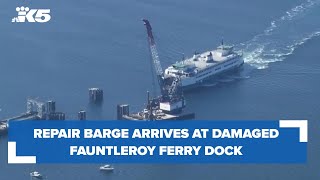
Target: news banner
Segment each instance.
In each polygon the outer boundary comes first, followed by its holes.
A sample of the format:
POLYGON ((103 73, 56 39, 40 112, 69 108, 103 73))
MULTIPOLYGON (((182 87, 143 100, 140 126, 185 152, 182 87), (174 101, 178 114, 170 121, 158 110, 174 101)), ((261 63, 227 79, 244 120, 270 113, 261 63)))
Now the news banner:
POLYGON ((251 120, 245 121, 241 120, 227 121, 197 121, 147 121, 143 122, 121 121, 16 121, 10 122, 10 129, 8 139, 8 163, 13 164, 58 163, 101 163, 105 162, 116 163, 306 163, 307 159, 308 125, 307 120, 251 120))

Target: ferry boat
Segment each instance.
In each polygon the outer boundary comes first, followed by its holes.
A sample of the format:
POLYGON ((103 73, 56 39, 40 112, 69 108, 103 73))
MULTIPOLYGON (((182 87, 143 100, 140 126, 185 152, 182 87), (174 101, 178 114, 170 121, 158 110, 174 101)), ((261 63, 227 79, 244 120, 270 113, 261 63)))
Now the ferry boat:
POLYGON ((197 86, 202 83, 206 80, 224 72, 236 69, 240 67, 245 63, 242 57, 242 53, 234 51, 234 47, 232 46, 224 45, 222 40, 222 44, 214 50, 205 52, 200 54, 196 52, 192 57, 176 63, 168 67, 164 72, 164 78, 173 77, 179 77, 181 82, 181 87, 184 89, 197 86))

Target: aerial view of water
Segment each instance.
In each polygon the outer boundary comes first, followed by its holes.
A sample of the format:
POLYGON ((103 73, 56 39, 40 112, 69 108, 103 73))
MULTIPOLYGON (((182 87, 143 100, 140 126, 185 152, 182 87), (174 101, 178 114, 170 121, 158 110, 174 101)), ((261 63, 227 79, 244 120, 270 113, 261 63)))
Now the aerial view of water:
POLYGON ((87 110, 87 119, 110 120, 116 118, 116 104, 126 103, 130 104, 131 111, 140 111, 146 101, 146 91, 151 90, 152 79, 150 65, 150 57, 145 28, 140 18, 148 18, 152 25, 162 66, 166 67, 171 64, 182 59, 183 55, 189 57, 196 51, 201 52, 215 48, 223 37, 225 44, 234 44, 236 49, 243 51, 245 63, 241 70, 205 84, 200 88, 185 94, 187 101, 187 109, 196 113, 196 119, 220 120, 241 119, 257 120, 286 119, 309 119, 308 163, 304 164, 271 164, 266 165, 248 164, 116 164, 114 172, 109 174, 99 172, 99 164, 37 165, 7 165, 7 138, 0 138, 0 179, 8 179, 17 180, 28 179, 31 171, 39 171, 49 179, 66 179, 71 180, 94 179, 98 180, 107 179, 119 180, 136 179, 215 179, 219 180, 244 179, 288 179, 292 180, 309 179, 319 179, 320 151, 319 131, 320 123, 320 103, 319 99, 320 85, 320 56, 319 52, 320 42, 320 0, 266 0, 262 1, 250 0, 196 0, 34 0, 1 0, 0 5, 0 120, 26 111, 26 98, 31 97, 38 97, 45 100, 52 99, 57 102, 57 110, 67 113, 67 119, 75 119, 80 108, 87 110), (51 9, 52 19, 47 23, 11 23, 11 19, 17 15, 15 9, 19 6, 26 6, 39 9, 51 9), (92 108, 88 103, 88 91, 89 87, 101 87, 104 91, 104 102, 101 108, 92 108))

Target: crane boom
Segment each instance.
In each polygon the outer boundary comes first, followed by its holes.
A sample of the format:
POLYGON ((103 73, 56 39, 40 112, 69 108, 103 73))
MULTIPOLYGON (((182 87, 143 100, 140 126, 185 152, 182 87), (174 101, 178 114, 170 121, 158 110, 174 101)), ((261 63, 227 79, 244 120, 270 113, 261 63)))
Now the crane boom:
POLYGON ((153 62, 156 72, 156 76, 157 74, 158 78, 163 76, 163 70, 160 61, 159 56, 157 51, 156 46, 154 39, 153 33, 152 32, 152 28, 149 21, 145 19, 143 19, 144 25, 146 26, 148 37, 149 47, 150 49, 153 62))

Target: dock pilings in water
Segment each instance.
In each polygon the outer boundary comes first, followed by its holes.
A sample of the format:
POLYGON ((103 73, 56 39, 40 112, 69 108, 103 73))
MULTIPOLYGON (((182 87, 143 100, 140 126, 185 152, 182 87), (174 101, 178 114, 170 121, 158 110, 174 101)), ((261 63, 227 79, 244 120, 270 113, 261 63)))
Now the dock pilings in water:
POLYGON ((81 120, 86 120, 86 111, 82 110, 78 112, 78 119, 81 120))
POLYGON ((127 104, 119 104, 121 105, 117 105, 117 120, 122 120, 124 115, 127 115, 128 116, 130 112, 129 111, 129 105, 127 104))
POLYGON ((97 104, 101 104, 103 101, 103 90, 99 88, 89 88, 89 99, 90 103, 97 104))

